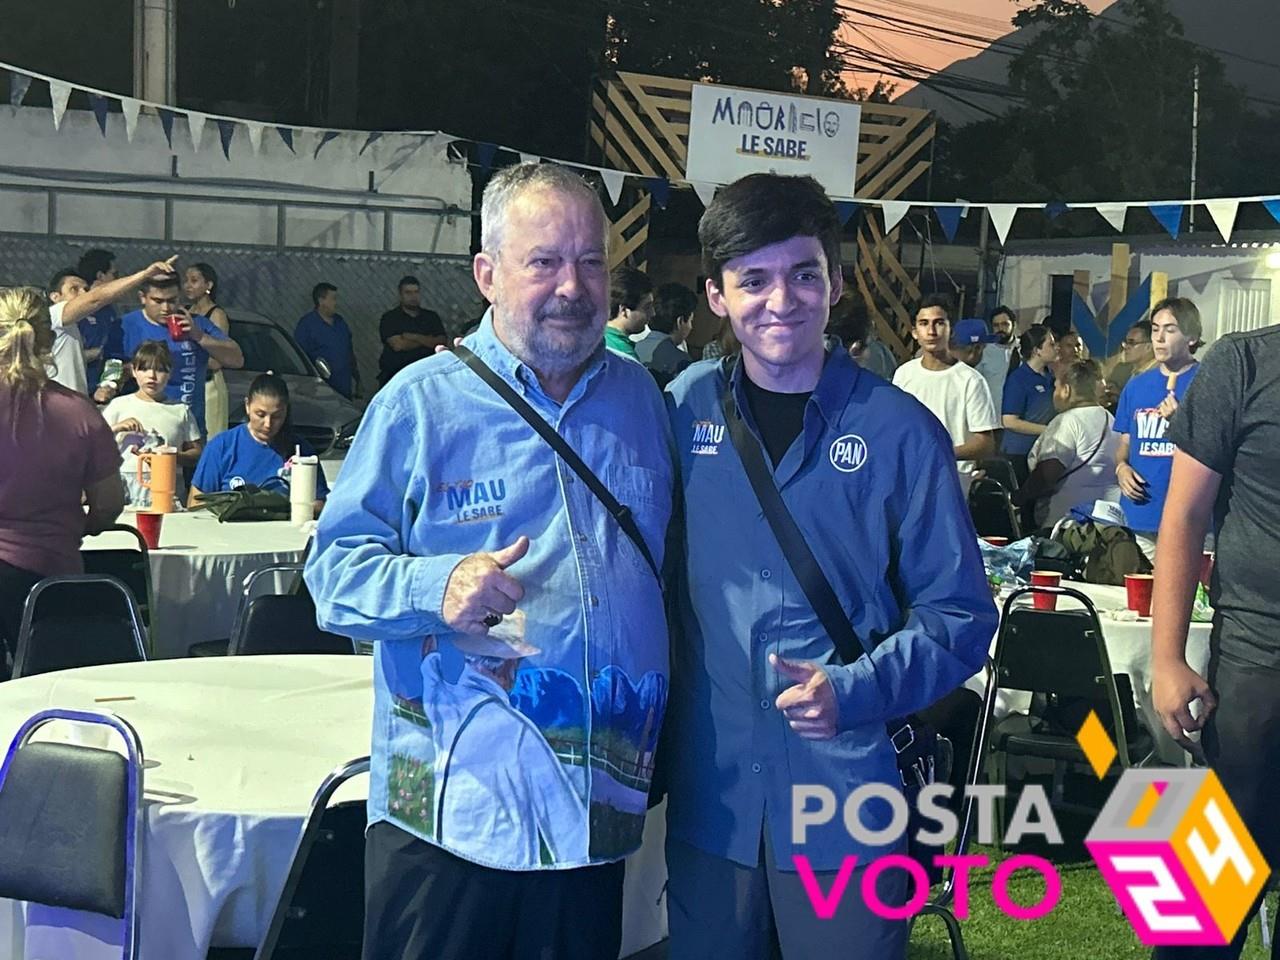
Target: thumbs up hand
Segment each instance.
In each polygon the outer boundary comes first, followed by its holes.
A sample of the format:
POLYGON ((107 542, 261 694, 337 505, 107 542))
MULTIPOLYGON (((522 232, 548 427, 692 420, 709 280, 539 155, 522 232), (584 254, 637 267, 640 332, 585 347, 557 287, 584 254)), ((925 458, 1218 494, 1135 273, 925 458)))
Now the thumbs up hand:
POLYGON ((458 632, 473 635, 483 635, 505 615, 513 612, 525 593, 522 585, 505 570, 527 554, 531 541, 527 536, 520 536, 511 544, 498 550, 467 555, 452 571, 446 586, 442 607, 442 616, 448 626, 458 632))
POLYGON ((770 653, 769 661, 779 674, 794 683, 776 698, 775 705, 783 714, 792 729, 804 739, 825 740, 834 737, 838 731, 838 705, 833 687, 825 673, 817 664, 807 661, 789 660, 770 653))

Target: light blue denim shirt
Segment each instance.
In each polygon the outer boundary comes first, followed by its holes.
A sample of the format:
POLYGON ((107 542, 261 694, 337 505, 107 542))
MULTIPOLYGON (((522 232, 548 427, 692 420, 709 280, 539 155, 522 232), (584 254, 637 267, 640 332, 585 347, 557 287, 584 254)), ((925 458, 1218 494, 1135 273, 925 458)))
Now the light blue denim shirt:
MULTIPOLYGON (((375 643, 375 692, 369 822, 386 821, 470 861, 500 869, 568 868, 621 859, 640 846, 653 759, 668 692, 668 641, 660 586, 639 551, 587 488, 523 419, 451 353, 419 361, 398 374, 372 401, 321 518, 305 575, 324 629, 375 643), (505 659, 461 653, 441 613, 450 572, 467 554, 507 547, 523 534, 532 538, 528 554, 508 569, 527 591, 518 608, 524 619, 524 657, 505 659)), ((563 405, 548 398, 529 369, 498 340, 488 316, 466 345, 506 380, 552 425, 621 502, 631 507, 650 550, 660 565, 671 510, 673 477, 671 432, 660 394, 644 367, 599 350, 563 405)))
MULTIPOLYGON (((810 829, 805 846, 791 844, 791 786, 816 783, 832 789, 840 805, 862 783, 900 783, 884 723, 931 704, 981 668, 998 621, 975 534, 959 485, 951 441, 937 419, 914 398, 858 365, 841 349, 831 352, 804 411, 802 431, 773 470, 773 480, 858 635, 875 654, 842 664, 767 524, 726 427, 721 398, 730 388, 747 427, 759 436, 744 394, 741 364, 726 378, 727 360, 695 363, 667 388, 685 507, 681 546, 687 559, 677 583, 678 622, 673 623, 672 698, 665 741, 671 743, 668 834, 702 851, 755 867, 765 830, 781 868, 792 870, 792 854, 806 854, 814 870, 836 870, 846 854, 865 859, 888 851, 858 845, 847 833, 839 813, 825 826, 810 829), (823 664, 839 705, 839 732, 829 741, 802 740, 773 704, 791 683, 768 662, 768 654, 823 664)), ((886 802, 865 804, 862 819, 869 828, 884 829, 890 817, 886 802)))

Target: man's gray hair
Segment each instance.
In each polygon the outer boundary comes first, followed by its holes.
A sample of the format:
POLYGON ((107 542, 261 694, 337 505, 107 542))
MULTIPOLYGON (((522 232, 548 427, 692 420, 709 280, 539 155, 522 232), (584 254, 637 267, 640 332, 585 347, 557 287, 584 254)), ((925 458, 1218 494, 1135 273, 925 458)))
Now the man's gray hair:
POLYGON ((525 162, 503 168, 492 177, 484 189, 481 210, 481 250, 493 256, 498 254, 505 230, 508 209, 512 201, 527 189, 537 188, 550 189, 567 194, 581 196, 600 207, 604 221, 608 223, 607 217, 603 217, 603 208, 596 190, 578 174, 567 168, 553 163, 525 162))

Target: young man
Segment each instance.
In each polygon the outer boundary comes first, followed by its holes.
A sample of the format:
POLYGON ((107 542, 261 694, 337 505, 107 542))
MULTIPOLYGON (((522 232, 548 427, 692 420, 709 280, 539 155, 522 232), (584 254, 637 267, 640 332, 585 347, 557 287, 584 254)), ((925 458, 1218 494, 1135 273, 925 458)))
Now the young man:
POLYGON ((329 369, 328 384, 349 400, 359 388, 359 373, 355 358, 351 330, 343 317, 337 313, 338 288, 330 283, 321 282, 313 288, 312 295, 314 309, 299 319, 295 331, 295 338, 302 349, 314 361, 323 360, 329 369))
POLYGON ((655 292, 649 319, 649 334, 634 344, 637 357, 654 375, 660 386, 664 386, 692 362, 683 345, 692 329, 693 317, 697 303, 695 291, 675 282, 661 285, 655 292))
MULTIPOLYGON (((840 222, 833 205, 813 178, 757 174, 721 189, 699 223, 709 308, 729 321, 742 347, 740 357, 695 363, 667 388, 686 511, 675 536, 685 559, 673 587, 678 642, 673 646, 667 848, 671 960, 721 956, 744 960, 837 956, 889 960, 905 956, 906 922, 881 919, 856 895, 868 860, 899 848, 851 841, 838 817, 795 843, 791 829, 793 784, 826 784, 841 800, 863 783, 901 784, 885 721, 933 703, 981 667, 997 620, 945 432, 920 403, 859 368, 845 349, 824 349, 830 308, 840 296, 840 222), (742 422, 815 558, 871 653, 842 663, 770 530, 735 446, 727 411, 742 422), (818 919, 793 864, 797 853, 808 856, 822 890, 829 890, 845 855, 858 855, 859 865, 833 919, 818 919)), ((901 904, 907 895, 903 874, 889 871, 877 886, 884 902, 901 904)))
POLYGON ((1132 378, 1153 368, 1156 364, 1152 342, 1152 325, 1150 320, 1142 320, 1132 326, 1126 333, 1119 356, 1107 376, 1108 382, 1117 390, 1122 390, 1132 378))
MULTIPOLYGON (((147 339, 166 342, 173 360, 173 373, 166 387, 166 395, 189 406, 203 437, 207 434, 204 415, 206 372, 209 358, 214 356, 225 368, 238 369, 244 365, 242 349, 206 317, 192 314, 181 306, 180 280, 176 273, 147 278, 139 292, 141 307, 121 318, 124 350, 130 357, 147 339), (170 330, 167 319, 171 314, 179 317, 177 338, 170 330)), ((109 399, 116 394, 109 389, 109 399)))
POLYGON ((418 360, 432 356, 438 347, 446 344, 447 336, 443 322, 437 313, 421 308, 420 283, 416 277, 408 275, 401 278, 398 285, 399 304, 381 316, 378 330, 383 344, 379 362, 379 383, 384 386, 398 372, 418 360))
POLYGON ((994 457, 996 450, 996 432, 1000 426, 986 381, 976 370, 956 358, 951 349, 951 304, 946 297, 934 294, 925 298, 917 309, 912 334, 921 350, 921 356, 906 363, 896 371, 892 383, 919 399, 941 421, 951 438, 954 458, 966 494, 978 460, 994 457))
MULTIPOLYGON (((1280 593, 1273 562, 1280 552, 1280 327, 1272 326, 1253 332, 1226 335, 1214 347, 1183 397, 1166 437, 1175 447, 1156 556, 1158 572, 1153 593, 1153 703, 1167 732, 1191 751, 1195 749, 1184 731, 1203 730, 1203 751, 1273 872, 1280 863, 1280 823, 1273 810, 1280 793, 1280 593), (1211 525, 1218 535, 1209 593, 1214 610, 1209 677, 1200 677, 1186 662, 1185 649, 1193 598, 1202 567, 1204 538, 1211 525)), ((1247 918, 1229 948, 1157 949, 1157 958, 1237 958, 1252 923, 1247 918)), ((1273 936, 1272 959, 1280 958, 1280 941, 1273 936)), ((1162 337, 1157 316, 1157 352, 1162 337)))
POLYGON ((1121 505, 1127 521, 1147 556, 1154 560, 1156 538, 1168 490, 1175 444, 1167 438, 1170 421, 1200 367, 1193 356, 1202 339, 1201 317, 1195 303, 1185 298, 1166 298, 1152 307, 1152 345, 1157 366, 1130 379, 1122 392, 1116 414, 1115 431, 1122 435, 1117 454, 1116 477, 1122 492, 1121 505))
POLYGON ((166 261, 154 263, 143 270, 124 278, 97 282, 92 288, 76 270, 67 267, 56 273, 49 284, 50 317, 54 332, 53 361, 49 371, 51 378, 70 389, 88 395, 89 389, 83 338, 79 324, 83 319, 137 289, 151 279, 171 273, 176 256, 166 261))
MULTIPOLYGON (((322 626, 375 643, 374 719, 367 842, 364 956, 381 960, 444 958, 595 960, 619 956, 624 858, 640 847, 655 746, 667 690, 668 639, 660 581, 619 524, 520 414, 456 355, 444 351, 402 372, 373 399, 338 484, 320 519, 306 574, 322 626)), ((489 180, 483 195, 481 250, 473 262, 477 286, 493 307, 466 346, 559 433, 632 514, 655 563, 661 564, 672 501, 671 440, 660 395, 643 366, 605 351, 602 337, 608 314, 607 220, 596 192, 574 172, 553 164, 525 163, 504 168, 489 180)))
MULTIPOLYGON (((107 303, 94 312, 83 317, 78 324, 83 344, 88 388, 91 393, 99 383, 106 359, 125 359, 122 353, 122 332, 118 315, 114 303, 107 303)), ((86 251, 80 258, 76 271, 92 289, 117 279, 114 252, 96 248, 86 251)))
POLYGON ((614 268, 610 276, 610 319, 605 329, 605 343, 607 348, 617 353, 635 360, 639 359, 631 336, 646 330, 654 302, 652 281, 645 273, 625 265, 614 268))
POLYGON ((1010 369, 1012 356, 1017 347, 1014 336, 1016 317, 1010 308, 1002 305, 996 308, 989 317, 992 340, 986 342, 976 367, 986 380, 997 412, 1001 411, 1004 386, 1010 369))

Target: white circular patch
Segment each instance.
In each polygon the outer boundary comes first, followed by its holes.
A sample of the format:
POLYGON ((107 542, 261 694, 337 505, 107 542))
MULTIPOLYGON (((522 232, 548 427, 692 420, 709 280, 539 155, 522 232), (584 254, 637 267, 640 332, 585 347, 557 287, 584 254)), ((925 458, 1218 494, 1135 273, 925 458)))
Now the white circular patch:
POLYGON ((868 454, 868 449, 866 443, 859 435, 848 434, 838 438, 833 442, 829 451, 829 458, 832 465, 838 470, 845 473, 852 473, 857 471, 865 464, 868 454))

